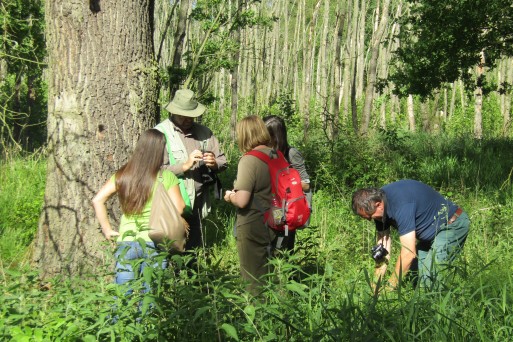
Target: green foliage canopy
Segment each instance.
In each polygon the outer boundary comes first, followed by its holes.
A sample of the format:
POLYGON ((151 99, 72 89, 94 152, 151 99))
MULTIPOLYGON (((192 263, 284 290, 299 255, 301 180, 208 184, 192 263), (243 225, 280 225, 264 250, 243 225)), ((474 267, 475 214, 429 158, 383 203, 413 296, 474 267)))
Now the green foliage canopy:
POLYGON ((16 145, 26 138, 31 138, 29 143, 39 145, 46 140, 44 135, 46 118, 46 91, 42 76, 45 65, 46 52, 44 34, 44 11, 43 2, 38 0, 9 0, 0 2, 0 33, 1 37, 0 54, 0 135, 3 143, 8 140, 16 145))
MULTIPOLYGON (((239 62, 234 59, 235 52, 240 49, 240 45, 234 38, 234 33, 253 27, 269 28, 276 18, 259 11, 253 7, 259 1, 250 0, 239 5, 237 2, 230 3, 220 0, 202 0, 195 2, 190 17, 193 22, 197 23, 203 32, 198 40, 191 40, 189 44, 190 48, 183 56, 187 63, 186 69, 179 72, 191 79, 202 79, 202 87, 207 88, 215 72, 224 69, 231 69, 239 62)), ((186 80, 185 85, 191 80, 186 80)))
POLYGON ((460 78, 464 80, 467 85, 476 84, 469 69, 480 64, 481 52, 484 52, 486 67, 493 67, 501 57, 513 56, 513 5, 509 2, 501 0, 455 0, 451 1, 437 0, 408 0, 410 13, 399 19, 401 26, 401 31, 396 38, 400 39, 400 46, 396 52, 397 58, 394 71, 390 79, 396 86, 396 92, 400 94, 415 94, 426 96, 446 82, 452 82, 460 78))

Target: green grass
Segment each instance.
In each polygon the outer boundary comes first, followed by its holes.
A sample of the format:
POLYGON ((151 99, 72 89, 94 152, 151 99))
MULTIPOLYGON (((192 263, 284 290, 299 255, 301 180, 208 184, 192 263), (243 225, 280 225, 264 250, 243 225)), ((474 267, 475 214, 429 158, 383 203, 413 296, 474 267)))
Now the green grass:
POLYGON ((26 247, 33 241, 44 197, 46 165, 41 153, 39 152, 23 158, 19 157, 0 161, 0 252, 0 259, 5 266, 25 260, 26 247))
MULTIPOLYGON (((508 140, 490 140, 476 141, 455 137, 412 135, 399 132, 384 132, 366 141, 347 136, 331 147, 315 136, 305 143, 307 162, 315 180, 314 211, 311 227, 298 232, 297 253, 272 260, 274 271, 260 298, 254 298, 244 291, 238 272, 238 259, 232 232, 234 213, 230 206, 218 202, 207 221, 206 249, 199 254, 197 268, 185 271, 183 258, 174 255, 168 270, 150 270, 131 286, 137 290, 144 280, 154 283, 152 294, 124 296, 125 289, 110 283, 107 269, 89 279, 53 279, 48 286, 41 288, 35 270, 21 262, 35 233, 44 187, 44 160, 37 157, 20 158, 2 162, 1 221, 0 245, 2 249, 0 329, 0 340, 29 341, 105 341, 211 341, 215 340, 266 341, 505 341, 513 338, 513 233, 512 142, 508 140), (353 215, 349 207, 352 190, 365 185, 380 185, 399 178, 416 178, 428 183, 453 199, 469 213, 472 225, 463 256, 454 266, 454 276, 438 291, 415 289, 408 282, 396 292, 383 292, 378 298, 372 295, 370 280, 373 269, 369 251, 374 241, 374 232, 372 224, 353 215), (324 152, 335 153, 334 158, 324 152)), ((235 171, 231 170, 222 176, 225 186, 232 183, 235 171)), ((227 149, 234 168, 237 154, 233 149, 227 149)))

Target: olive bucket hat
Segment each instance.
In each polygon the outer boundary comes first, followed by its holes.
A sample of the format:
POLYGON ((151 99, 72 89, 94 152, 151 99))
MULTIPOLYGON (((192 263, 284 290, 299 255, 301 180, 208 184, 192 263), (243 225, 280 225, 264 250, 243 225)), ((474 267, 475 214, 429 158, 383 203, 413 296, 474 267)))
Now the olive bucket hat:
POLYGON ((172 114, 174 114, 189 117, 197 117, 203 114, 205 110, 205 106, 201 104, 195 99, 194 92, 188 89, 181 89, 176 91, 175 95, 171 102, 164 108, 172 114))

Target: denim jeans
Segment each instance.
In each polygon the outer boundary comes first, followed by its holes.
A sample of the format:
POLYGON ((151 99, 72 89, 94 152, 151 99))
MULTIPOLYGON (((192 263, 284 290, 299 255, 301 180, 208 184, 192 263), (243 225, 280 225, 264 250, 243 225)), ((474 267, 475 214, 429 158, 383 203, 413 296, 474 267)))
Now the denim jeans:
MULTIPOLYGON (((159 267, 158 263, 152 260, 158 253, 153 242, 146 242, 146 246, 142 246, 138 241, 128 241, 124 242, 119 242, 115 253, 116 263, 116 272, 115 283, 121 285, 139 277, 147 266, 153 267, 159 267), (141 258, 140 263, 136 262, 133 262, 141 258)), ((164 270, 167 266, 167 261, 165 258, 160 266, 164 270)), ((145 284, 145 292, 148 292, 150 288, 149 284, 145 284)))
POLYGON ((440 277, 446 274, 450 265, 462 251, 468 234, 470 221, 467 214, 463 212, 456 221, 449 225, 445 225, 441 226, 432 243, 419 243, 417 247, 419 275, 420 285, 430 288, 436 280, 440 280, 440 277))

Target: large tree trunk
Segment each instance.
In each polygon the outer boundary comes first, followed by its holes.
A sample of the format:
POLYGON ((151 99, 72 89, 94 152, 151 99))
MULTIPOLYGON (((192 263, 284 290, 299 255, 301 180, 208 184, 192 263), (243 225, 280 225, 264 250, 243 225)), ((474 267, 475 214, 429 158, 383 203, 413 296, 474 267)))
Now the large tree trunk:
MULTIPOLYGON (((39 227, 34 261, 41 270, 44 277, 61 273, 67 274, 83 274, 93 271, 104 264, 103 255, 105 248, 110 253, 95 219, 90 200, 101 186, 128 158, 141 132, 154 125, 153 115, 157 108, 157 71, 153 55, 152 24, 153 1, 147 0, 101 2, 99 11, 92 12, 89 8, 89 2, 74 0, 45 1, 48 54, 48 159, 45 201, 39 227)), ((119 218, 119 210, 111 210, 114 217, 119 218)))

